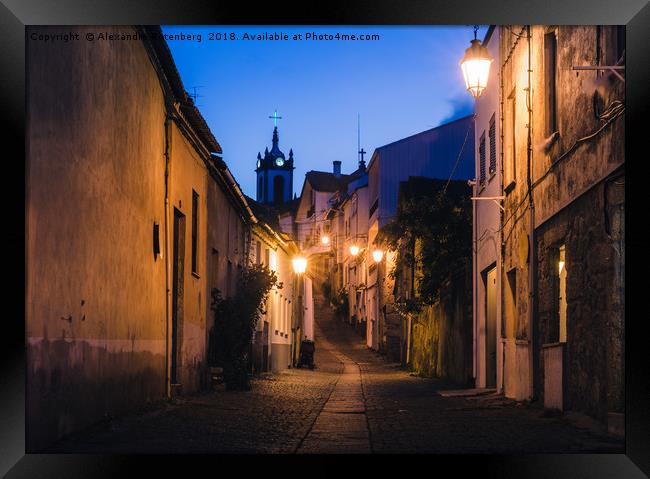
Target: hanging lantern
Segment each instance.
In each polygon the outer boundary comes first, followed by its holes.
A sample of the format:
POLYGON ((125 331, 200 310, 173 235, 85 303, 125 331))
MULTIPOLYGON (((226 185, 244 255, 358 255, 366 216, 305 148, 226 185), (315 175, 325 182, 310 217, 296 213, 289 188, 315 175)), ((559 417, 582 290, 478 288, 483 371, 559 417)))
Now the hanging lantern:
POLYGON ((465 54, 460 64, 463 73, 466 86, 468 91, 473 95, 475 99, 478 99, 485 88, 486 88, 488 79, 490 66, 493 60, 487 48, 481 44, 480 40, 476 38, 478 27, 475 27, 474 32, 475 38, 471 42, 471 46, 465 50, 465 54))

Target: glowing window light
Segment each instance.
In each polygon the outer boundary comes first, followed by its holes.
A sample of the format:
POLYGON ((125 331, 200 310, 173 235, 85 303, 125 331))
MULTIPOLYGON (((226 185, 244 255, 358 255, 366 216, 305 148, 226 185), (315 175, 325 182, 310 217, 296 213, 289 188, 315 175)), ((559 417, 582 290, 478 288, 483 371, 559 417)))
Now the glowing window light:
POLYGON ((276 251, 272 250, 270 251, 269 264, 269 269, 274 272, 278 271, 277 270, 277 255, 276 251))

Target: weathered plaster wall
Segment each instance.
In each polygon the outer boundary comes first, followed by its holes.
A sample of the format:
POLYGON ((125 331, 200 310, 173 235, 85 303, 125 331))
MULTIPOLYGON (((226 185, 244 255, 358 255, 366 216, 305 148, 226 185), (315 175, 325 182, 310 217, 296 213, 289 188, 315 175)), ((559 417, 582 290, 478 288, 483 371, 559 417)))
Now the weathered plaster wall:
MULTIPOLYGON (((27 424, 28 450, 37 450, 51 441, 109 415, 118 414, 146 402, 165 397, 165 262, 153 255, 152 233, 154 221, 161 225, 161 246, 164 220, 164 102, 159 82, 141 41, 48 43, 27 41, 27 247, 26 270, 27 424)), ((35 30, 52 34, 68 32, 71 28, 39 27, 35 30)), ((135 32, 127 27, 103 27, 106 32, 135 32)), ((91 28, 74 28, 83 36, 91 28)))
MULTIPOLYGON (((206 342, 210 345, 210 336, 214 321, 214 313, 211 309, 213 288, 218 289, 224 298, 236 293, 238 266, 244 263, 246 250, 244 242, 247 229, 240 215, 215 179, 208 175, 205 211, 207 218, 204 255, 206 263, 203 276, 207 276, 205 299, 203 306, 205 318, 205 330, 206 342)), ((216 351, 209 350, 210 360, 215 360, 216 351)))
MULTIPOLYGON (((550 252, 559 244, 566 243, 568 261, 577 262, 568 270, 567 297, 567 360, 565 388, 566 408, 587 412, 603 420, 606 410, 619 411, 622 407, 622 365, 624 266, 624 247, 620 240, 624 235, 622 194, 603 186, 605 177, 624 165, 624 117, 620 118, 570 151, 576 141, 595 133, 603 123, 597 116, 615 100, 624 101, 624 83, 612 76, 600 75, 593 71, 574 71, 573 66, 611 65, 616 63, 616 26, 555 26, 557 35, 557 137, 551 142, 546 129, 545 99, 548 93, 544 81, 544 34, 553 31, 553 27, 533 26, 531 43, 532 177, 534 187, 536 242, 535 278, 537 290, 534 322, 530 321, 530 299, 528 285, 530 255, 524 246, 530 230, 530 213, 526 198, 527 134, 528 42, 524 35, 511 54, 511 46, 518 38, 513 35, 502 35, 501 57, 510 59, 503 70, 503 99, 514 93, 516 104, 515 185, 512 191, 506 193, 504 238, 505 244, 504 273, 517 270, 515 306, 504 305, 507 336, 513 328, 514 340, 509 337, 506 347, 506 394, 522 397, 523 381, 528 381, 526 396, 543 396, 544 372, 541 348, 549 339, 549 329, 555 286, 550 279, 550 252), (606 235, 604 223, 620 226, 619 230, 606 235), (528 343, 534 335, 535 345, 528 343)), ((512 150, 505 148, 505 165, 512 164, 512 150)), ((505 119, 507 138, 511 116, 507 113, 505 119)), ((522 28, 513 25, 512 31, 518 34, 522 28)))
POLYGON ((178 366, 179 375, 178 379, 185 393, 195 391, 205 386, 206 370, 206 303, 210 303, 210 296, 207 290, 206 248, 207 222, 207 189, 208 175, 204 161, 178 127, 176 123, 172 123, 170 157, 170 199, 169 224, 173 225, 175 209, 185 215, 185 226, 184 259, 183 312, 180 321, 182 330, 180 334, 178 366), (198 229, 197 252, 197 272, 192 272, 192 197, 194 191, 198 196, 198 229))
POLYGON ((469 265, 464 271, 460 271, 442 288, 440 300, 434 304, 426 307, 413 319, 410 360, 413 371, 420 375, 439 377, 459 385, 469 385, 472 381, 472 315, 471 272, 469 265))

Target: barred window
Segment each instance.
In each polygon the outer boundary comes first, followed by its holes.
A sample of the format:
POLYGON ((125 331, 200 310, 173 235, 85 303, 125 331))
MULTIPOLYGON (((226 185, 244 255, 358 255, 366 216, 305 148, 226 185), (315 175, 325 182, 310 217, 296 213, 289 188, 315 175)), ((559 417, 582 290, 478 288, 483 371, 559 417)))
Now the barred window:
POLYGON ((489 169, 489 173, 492 174, 496 172, 496 140, 495 135, 496 137, 495 124, 495 115, 493 114, 490 120, 489 127, 490 156, 489 169))
POLYGON ((486 166, 485 137, 485 133, 484 131, 480 139, 479 153, 480 161, 480 184, 483 185, 486 179, 486 166))

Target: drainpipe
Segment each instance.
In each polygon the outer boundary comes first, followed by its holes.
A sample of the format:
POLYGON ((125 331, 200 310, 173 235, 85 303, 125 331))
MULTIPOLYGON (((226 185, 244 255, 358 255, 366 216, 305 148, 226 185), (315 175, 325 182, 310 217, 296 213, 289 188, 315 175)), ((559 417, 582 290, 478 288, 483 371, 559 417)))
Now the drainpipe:
POLYGON ((536 295, 535 286, 535 263, 536 259, 535 248, 535 223, 534 218, 535 214, 532 184, 532 95, 531 91, 532 87, 531 75, 532 71, 532 54, 530 24, 526 28, 527 33, 528 51, 528 67, 527 74, 528 78, 527 99, 528 118, 527 139, 527 183, 529 202, 530 227, 529 240, 529 270, 528 285, 529 295, 528 314, 529 320, 527 329, 530 347, 529 365, 532 383, 532 392, 531 396, 535 396, 535 384, 536 380, 535 369, 535 331, 534 324, 535 316, 534 311, 536 295))
MULTIPOLYGON (((477 210, 478 201, 472 201, 473 211, 473 229, 472 233, 473 255, 473 279, 472 283, 473 289, 472 293, 473 303, 473 369, 472 373, 474 380, 474 387, 476 387, 478 367, 478 314, 477 291, 478 272, 477 270, 478 262, 477 258, 478 254, 477 229, 477 210)), ((472 186, 473 196, 478 196, 478 184, 476 180, 472 186)))
POLYGON ((170 263, 169 240, 169 228, 170 208, 169 201, 170 179, 170 157, 169 153, 170 145, 170 137, 169 133, 170 123, 170 117, 167 113, 164 123, 164 134, 165 148, 164 152, 165 162, 165 229, 164 233, 165 269, 165 286, 166 290, 165 299, 165 332, 165 389, 167 397, 171 398, 171 386, 169 353, 170 319, 170 298, 171 294, 170 285, 170 263))
MULTIPOLYGON (((477 211, 478 201, 472 201, 473 224, 472 233, 472 265, 473 269, 472 274, 473 278, 472 285, 473 289, 472 293, 473 307, 473 369, 472 374, 474 381, 474 387, 477 387, 478 363, 478 302, 477 298, 478 284, 478 249, 477 230, 478 226, 477 215, 477 211)), ((475 170, 475 179, 472 185, 472 197, 478 197, 479 188, 475 170)), ((475 135, 475 141, 477 129, 476 124, 478 101, 475 98, 474 116, 473 116, 475 135)), ((476 157, 476 148, 473 155, 476 157)))
MULTIPOLYGON (((505 396, 506 359, 507 331, 503 331, 506 327, 503 292, 504 272, 504 252, 505 246, 503 240, 504 209, 499 208, 499 216, 497 261, 498 269, 498 283, 499 313, 498 317, 499 321, 501 349, 501 393, 505 396)), ((503 65, 499 72, 500 89, 499 96, 500 120, 500 149, 499 153, 500 161, 500 167, 499 190, 501 194, 505 195, 503 188, 504 184, 504 94, 503 65)), ((498 28, 499 42, 501 44, 502 27, 496 27, 495 30, 498 28)), ((499 61, 501 64, 501 48, 499 48, 499 61)))

